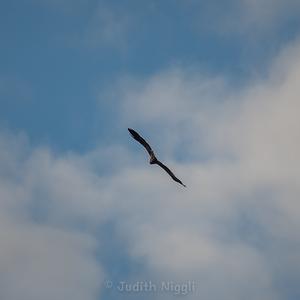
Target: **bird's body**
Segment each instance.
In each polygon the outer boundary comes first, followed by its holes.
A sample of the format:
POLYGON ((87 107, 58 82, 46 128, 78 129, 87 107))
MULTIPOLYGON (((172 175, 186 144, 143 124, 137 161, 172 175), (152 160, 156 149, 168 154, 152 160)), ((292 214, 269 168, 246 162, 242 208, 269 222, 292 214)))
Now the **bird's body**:
POLYGON ((157 159, 154 152, 148 143, 134 130, 130 128, 128 128, 128 130, 134 139, 144 146, 150 157, 149 163, 152 165, 152 164, 156 164, 162 168, 170 175, 173 180, 179 183, 185 187, 187 186, 180 181, 173 173, 171 170, 157 159))
POLYGON ((149 163, 152 164, 156 164, 158 160, 157 159, 154 154, 154 152, 150 157, 149 163))

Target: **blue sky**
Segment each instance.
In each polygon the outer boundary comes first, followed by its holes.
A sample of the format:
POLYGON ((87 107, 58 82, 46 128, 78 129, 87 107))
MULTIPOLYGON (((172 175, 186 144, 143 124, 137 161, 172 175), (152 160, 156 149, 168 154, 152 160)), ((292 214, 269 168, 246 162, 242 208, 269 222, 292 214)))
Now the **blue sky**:
POLYGON ((231 26, 223 31, 223 24, 218 24, 223 18, 225 23, 234 18, 238 19, 241 8, 230 1, 213 1, 209 3, 202 1, 171 1, 142 3, 138 1, 72 1, 1 1, 1 79, 2 83, 1 120, 3 126, 17 132, 23 129, 34 142, 43 141, 60 150, 84 151, 92 148, 96 142, 101 142, 106 136, 103 128, 111 130, 115 135, 120 129, 110 121, 116 113, 107 99, 99 97, 99 92, 113 87, 123 76, 133 76, 137 78, 146 78, 163 70, 176 66, 183 66, 211 74, 224 75, 235 84, 241 83, 254 76, 263 76, 271 60, 285 44, 296 37, 299 27, 298 15, 278 16, 272 25, 246 25, 240 24, 241 32, 231 26))
MULTIPOLYGON (((155 281, 158 286, 161 281, 185 282, 195 280, 196 291, 181 297, 185 299, 295 299, 300 296, 298 281, 300 275, 299 204, 299 131, 300 19, 300 4, 292 0, 133 1, 65 0, 0 1, 0 220, 0 235, 5 246, 0 255, 0 299, 72 299, 77 300, 122 299, 132 297, 133 293, 119 292, 116 287, 119 282, 155 281), (170 165, 188 186, 188 190, 182 190, 157 168, 148 166, 144 150, 131 139, 126 127, 133 127, 150 140, 159 156, 170 165), (104 288, 106 280, 112 281, 113 289, 104 288)), ((150 293, 138 292, 133 295, 140 299, 176 299, 172 293, 150 293)))

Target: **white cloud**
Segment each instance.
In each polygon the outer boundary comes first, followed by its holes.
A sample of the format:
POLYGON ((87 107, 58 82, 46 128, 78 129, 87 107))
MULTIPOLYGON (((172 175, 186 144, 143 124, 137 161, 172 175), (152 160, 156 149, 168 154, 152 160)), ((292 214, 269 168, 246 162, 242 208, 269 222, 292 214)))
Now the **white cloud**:
POLYGON ((68 298, 77 299, 96 299, 97 293, 97 286, 99 286, 100 273, 97 269, 91 254, 94 249, 94 241, 77 233, 64 232, 64 231, 46 227, 28 224, 28 222, 22 222, 15 220, 9 222, 5 222, 1 221, 1 230, 0 235, 2 243, 0 258, 1 273, 1 290, 0 294, 2 299, 64 299, 68 298))
MULTIPOLYGON (((32 150, 23 135, 16 137, 2 133, 0 139, 0 164, 1 168, 0 179, 0 237, 1 241, 0 260, 0 297, 5 300, 14 299, 96 299, 103 279, 103 273, 94 256, 97 246, 95 238, 91 235, 74 231, 68 225, 69 217, 72 213, 61 212, 60 223, 53 220, 61 209, 64 210, 64 203, 59 204, 59 200, 68 200, 67 198, 72 196, 72 191, 68 196, 62 187, 60 192, 55 193, 61 180, 70 181, 67 163, 58 169, 57 175, 61 172, 66 178, 58 177, 54 181, 52 167, 49 163, 49 156, 40 154, 46 150, 32 150), (63 167, 67 168, 65 173, 63 167)), ((84 188, 80 180, 78 188, 84 188)), ((88 192, 88 187, 83 189, 88 192)), ((76 175, 73 183, 76 183, 76 175)), ((65 188, 69 188, 66 184, 65 188)))
POLYGON ((205 79, 183 71, 173 70, 158 75, 145 82, 131 81, 126 90, 126 84, 121 87, 123 117, 126 124, 132 124, 137 129, 141 128, 160 152, 161 157, 168 157, 170 164, 188 186, 188 190, 183 193, 174 186, 162 187, 156 183, 157 178, 152 177, 159 192, 138 192, 138 196, 130 195, 135 201, 129 203, 128 214, 132 211, 126 229, 132 244, 132 255, 147 258, 148 263, 157 273, 177 277, 186 276, 205 277, 204 292, 208 286, 208 299, 223 295, 224 299, 240 298, 244 293, 251 299, 275 299, 282 296, 275 286, 279 277, 286 277, 278 265, 285 264, 284 272, 294 269, 294 264, 299 258, 299 198, 300 166, 297 157, 300 150, 300 131, 299 114, 300 110, 298 77, 300 68, 299 45, 294 45, 279 57, 270 71, 269 79, 255 81, 246 88, 232 89, 221 80, 205 79), (178 147, 193 163, 174 164, 171 159, 179 156, 178 147), (287 262, 284 252, 292 257, 292 262, 287 262), (231 277, 236 279, 234 287, 231 277), (275 250, 279 246, 282 252, 275 250), (274 265, 276 259, 281 262, 274 265), (146 207, 142 208, 141 200, 146 207), (213 287, 218 287, 217 293, 213 287))

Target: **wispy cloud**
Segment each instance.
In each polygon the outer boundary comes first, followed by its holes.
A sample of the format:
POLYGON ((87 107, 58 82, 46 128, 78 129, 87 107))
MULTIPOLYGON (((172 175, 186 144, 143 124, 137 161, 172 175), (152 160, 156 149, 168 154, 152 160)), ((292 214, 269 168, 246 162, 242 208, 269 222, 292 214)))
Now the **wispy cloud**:
POLYGON ((199 12, 196 23, 199 25, 199 28, 204 27, 205 30, 212 29, 220 34, 238 34, 256 37, 263 36, 279 29, 286 23, 290 22, 292 20, 296 21, 300 11, 300 6, 298 1, 290 0, 286 1, 280 0, 270 1, 272 0, 244 0, 240 1, 236 0, 230 0, 220 3, 220 1, 210 1, 209 3, 200 5, 197 1, 190 0, 189 3, 194 10, 199 12))
POLYGON ((102 2, 99 2, 96 9, 94 10, 86 27, 83 32, 83 36, 82 38, 85 45, 92 48, 105 47, 119 48, 122 49, 127 46, 127 38, 129 30, 131 26, 130 18, 128 14, 117 7, 111 7, 102 2))

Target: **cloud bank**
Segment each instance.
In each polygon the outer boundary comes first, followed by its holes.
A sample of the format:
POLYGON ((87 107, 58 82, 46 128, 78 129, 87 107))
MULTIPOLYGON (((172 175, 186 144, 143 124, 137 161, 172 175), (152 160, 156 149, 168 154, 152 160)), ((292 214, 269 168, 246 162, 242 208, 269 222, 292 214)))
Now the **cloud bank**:
MULTIPOLYGON (((0 253, 1 299, 97 299, 101 295, 102 281, 110 272, 96 256, 108 241, 103 238, 102 226, 109 222, 114 224, 119 236, 127 242, 125 251, 129 261, 142 261, 145 266, 144 274, 123 279, 132 281, 147 278, 178 281, 195 280, 196 290, 185 298, 192 299, 293 299, 300 293, 296 282, 299 277, 300 176, 298 154, 300 150, 299 95, 300 56, 298 43, 283 52, 274 63, 267 79, 258 79, 242 87, 233 87, 223 78, 208 78, 196 72, 177 68, 165 71, 145 80, 130 79, 121 83, 114 94, 120 109, 119 120, 126 134, 127 125, 132 126, 149 138, 160 156, 179 174, 188 187, 184 189, 174 183, 157 168, 148 167, 141 148, 131 152, 129 146, 117 144, 109 148, 100 148, 83 156, 73 153, 55 154, 49 148, 32 146, 26 137, 2 132, 0 142, 0 224, 1 248, 0 253)), ((161 299, 173 297, 168 293, 152 296, 161 299)))

